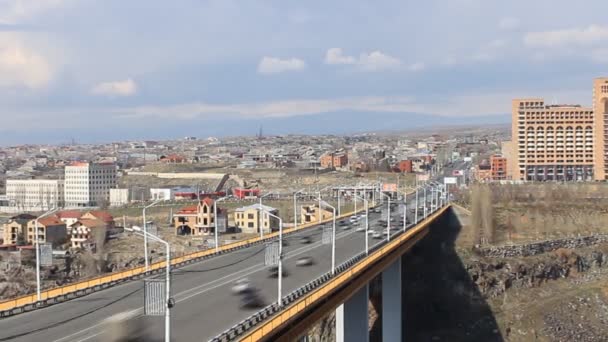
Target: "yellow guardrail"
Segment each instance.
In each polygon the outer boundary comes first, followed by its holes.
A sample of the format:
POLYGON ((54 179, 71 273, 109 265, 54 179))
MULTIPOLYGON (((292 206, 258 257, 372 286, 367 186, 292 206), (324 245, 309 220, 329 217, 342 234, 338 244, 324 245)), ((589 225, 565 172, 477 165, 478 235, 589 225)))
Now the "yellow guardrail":
POLYGON ((250 342, 259 341, 269 334, 274 330, 279 328, 282 324, 288 322, 301 312, 311 305, 316 305, 318 300, 323 298, 337 288, 343 285, 355 276, 364 271, 367 267, 394 250, 402 244, 424 229, 439 216, 449 208, 449 205, 444 207, 421 222, 416 226, 392 240, 338 276, 287 307, 274 317, 258 326, 241 338, 240 342, 250 342))
MULTIPOLYGON (((125 279, 145 273, 145 267, 136 267, 128 270, 101 276, 60 287, 41 291, 41 300, 45 300, 93 287, 125 279)), ((9 310, 37 302, 37 294, 29 294, 20 297, 0 302, 0 311, 4 311, 9 310)), ((280 233, 276 232, 265 234, 264 238, 257 237, 239 241, 224 245, 218 248, 219 252, 227 250, 276 237, 280 233)), ((199 251, 171 259, 171 265, 175 265, 187 261, 210 255, 216 254, 214 247, 203 251, 199 251)), ((319 223, 315 222, 300 225, 296 228, 283 229, 283 233, 287 234, 309 228, 324 223, 331 222, 334 218, 330 218, 319 223)), ((150 270, 165 269, 165 260, 148 265, 150 270)), ((352 211, 338 216, 337 219, 344 218, 352 215, 356 212, 352 211)))

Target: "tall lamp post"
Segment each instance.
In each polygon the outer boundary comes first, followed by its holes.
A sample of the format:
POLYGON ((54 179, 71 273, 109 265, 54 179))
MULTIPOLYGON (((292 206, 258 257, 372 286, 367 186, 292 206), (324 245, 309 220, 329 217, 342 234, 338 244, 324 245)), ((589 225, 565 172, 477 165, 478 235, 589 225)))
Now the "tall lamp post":
POLYGON ((319 197, 320 204, 323 204, 333 210, 333 216, 332 237, 332 265, 331 269, 332 271, 332 275, 335 274, 335 253, 336 247, 335 249, 336 239, 336 208, 329 204, 329 203, 321 201, 320 196, 319 197))
POLYGON ((297 211, 297 195, 304 192, 304 189, 300 189, 293 194, 293 198, 294 216, 294 230, 297 229, 297 216, 298 218, 297 211))
POLYGON ((39 223, 39 219, 43 218, 52 214, 56 212, 59 208, 54 208, 38 216, 35 220, 35 241, 36 263, 36 275, 37 297, 37 301, 41 301, 41 288, 40 267, 39 234, 38 227, 39 223))
POLYGON ((218 228, 217 209, 217 205, 218 203, 231 197, 230 195, 219 198, 217 199, 216 199, 213 204, 214 216, 213 218, 214 222, 214 229, 215 249, 215 253, 218 253, 219 249, 219 243, 218 228))
POLYGON ((387 219, 387 241, 390 241, 390 227, 391 219, 390 215, 391 209, 391 197, 382 192, 380 192, 380 195, 388 198, 388 202, 387 219))
POLYGON ((143 209, 143 231, 145 232, 143 236, 144 238, 144 249, 145 263, 145 267, 146 273, 149 269, 149 265, 148 248, 148 237, 146 213, 146 210, 151 207, 161 202, 163 200, 157 200, 146 206, 143 209))
POLYGON ((278 297, 277 302, 279 307, 283 306, 282 305, 282 265, 283 253, 282 255, 283 239, 282 235, 283 229, 283 223, 282 219, 278 216, 273 214, 266 210, 262 210, 260 211, 271 217, 275 218, 279 220, 279 249, 278 272, 278 297))
POLYGON ((424 199, 423 216, 425 219, 427 216, 427 198, 426 194, 427 190, 427 186, 426 183, 423 187, 423 195, 424 199))
POLYGON ((404 195, 404 205, 403 222, 403 231, 405 232, 407 228, 407 191, 404 195))
POLYGON ((171 334, 170 329, 170 310, 173 306, 173 302, 171 299, 171 278, 170 271, 171 273, 170 250, 170 246, 168 242, 153 234, 149 233, 136 226, 131 227, 133 228, 125 228, 125 230, 130 231, 136 234, 145 238, 148 237, 153 240, 165 245, 166 251, 165 265, 166 269, 165 300, 166 300, 165 317, 165 342, 170 342, 170 338, 171 334))
POLYGON ((418 222, 418 205, 419 207, 418 198, 418 193, 419 189, 417 185, 416 184, 415 197, 415 217, 414 224, 417 224, 418 222))
POLYGON ((369 204, 367 199, 363 197, 357 196, 358 197, 364 201, 365 205, 366 216, 365 231, 365 251, 367 255, 368 253, 369 244, 368 240, 369 236, 368 237, 369 223, 369 204))
POLYGON ((258 212, 258 225, 260 229, 260 238, 263 238, 264 234, 263 233, 263 228, 261 222, 260 211, 261 211, 263 207, 263 203, 262 202, 263 198, 267 197, 276 193, 272 192, 269 192, 269 193, 263 195, 259 197, 259 204, 260 208, 258 212))

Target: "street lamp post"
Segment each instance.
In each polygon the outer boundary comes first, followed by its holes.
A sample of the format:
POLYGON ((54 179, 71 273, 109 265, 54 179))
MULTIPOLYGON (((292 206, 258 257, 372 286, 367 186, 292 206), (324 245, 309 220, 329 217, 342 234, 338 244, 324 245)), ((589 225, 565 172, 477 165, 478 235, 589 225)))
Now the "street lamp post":
POLYGON ((404 205, 403 222, 403 231, 405 232, 407 228, 407 193, 405 193, 404 198, 404 205))
MULTIPOLYGON (((333 214, 332 239, 332 268, 331 266, 332 272, 332 276, 335 272, 335 249, 336 239, 336 208, 329 204, 330 203, 323 202, 325 205, 333 210, 333 214)), ((320 197, 319 195, 319 199, 320 201, 320 197)))
POLYGON ((170 271, 171 273, 170 250, 170 246, 168 242, 153 234, 147 232, 136 226, 130 228, 125 228, 125 230, 134 232, 136 234, 144 237, 145 238, 149 236, 149 238, 165 245, 166 251, 165 265, 166 269, 165 300, 166 300, 165 317, 165 342, 170 342, 170 338, 171 334, 170 329, 170 310, 173 305, 171 298, 171 278, 170 271))
POLYGON ((418 200, 418 190, 419 190, 418 186, 416 186, 415 199, 415 219, 414 224, 417 224, 418 222, 418 205, 419 207, 418 200))
POLYGON ((263 238, 264 234, 263 233, 263 228, 261 222, 262 221, 260 213, 263 207, 262 200, 263 198, 271 195, 275 193, 272 192, 267 193, 259 197, 259 204, 260 208, 258 212, 258 226, 260 230, 260 238, 263 238))
POLYGON ((423 209, 423 217, 426 218, 427 214, 427 199, 426 192, 427 188, 426 183, 423 187, 424 206, 423 209))
POLYGON ((369 206, 368 201, 366 198, 357 196, 358 197, 364 201, 365 205, 366 216, 365 233, 365 251, 367 255, 368 253, 369 244, 368 240, 369 236, 368 237, 369 223, 369 206))
POLYGON ((148 234, 147 227, 146 210, 151 207, 161 202, 163 200, 157 200, 146 206, 143 209, 143 231, 146 233, 143 235, 144 239, 144 249, 145 263, 145 267, 146 273, 149 269, 149 265, 148 248, 148 237, 147 232, 148 234))
POLYGON ((297 195, 303 192, 304 190, 305 189, 300 189, 293 194, 293 198, 294 216, 294 230, 297 229, 297 216, 298 218, 297 211, 297 195))
POLYGON ((217 205, 218 203, 231 197, 230 195, 228 196, 222 197, 214 201, 213 205, 214 213, 214 218, 213 216, 214 224, 214 229, 215 249, 215 253, 218 253, 219 249, 218 225, 217 212, 217 205))
POLYGON ((387 195, 382 192, 379 194, 388 198, 388 202, 387 219, 387 240, 390 241, 390 225, 391 219, 390 221, 391 203, 391 197, 387 195))
POLYGON ((282 239, 283 239, 282 235, 283 229, 283 223, 282 219, 278 216, 273 214, 266 210, 262 210, 260 211, 271 217, 275 218, 279 220, 279 249, 278 272, 278 297, 277 302, 279 307, 283 306, 282 305, 282 260, 283 256, 282 251, 283 243, 282 239))
POLYGON ((37 301, 41 301, 41 289, 40 266, 40 254, 38 225, 39 219, 40 219, 52 214, 58 210, 58 208, 54 208, 50 210, 39 216, 35 220, 35 241, 36 263, 36 275, 37 297, 37 301))

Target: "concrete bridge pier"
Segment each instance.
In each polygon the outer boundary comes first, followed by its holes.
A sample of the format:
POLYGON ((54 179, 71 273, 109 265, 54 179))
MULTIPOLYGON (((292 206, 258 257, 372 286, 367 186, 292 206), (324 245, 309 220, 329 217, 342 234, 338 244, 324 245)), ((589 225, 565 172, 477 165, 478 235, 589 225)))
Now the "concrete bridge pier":
POLYGON ((382 303, 381 307, 382 313, 382 340, 386 342, 402 341, 402 297, 401 258, 399 258, 382 272, 382 295, 381 293, 382 303))
POLYGON ((359 290, 347 301, 336 309, 336 342, 369 342, 369 336, 368 302, 369 296, 369 285, 366 284, 364 287, 359 290))

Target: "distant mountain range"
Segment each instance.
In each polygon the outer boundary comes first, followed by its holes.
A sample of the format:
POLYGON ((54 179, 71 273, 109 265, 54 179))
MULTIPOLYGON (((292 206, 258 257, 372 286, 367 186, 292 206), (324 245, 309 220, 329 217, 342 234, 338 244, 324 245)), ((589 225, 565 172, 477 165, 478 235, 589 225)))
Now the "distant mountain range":
POLYGON ((497 125, 510 123, 510 116, 506 114, 458 117, 411 113, 332 112, 327 113, 274 118, 247 119, 221 118, 209 120, 200 119, 182 120, 147 121, 137 125, 114 122, 104 126, 87 127, 81 130, 53 130, 36 132, 5 131, 0 133, 0 141, 1 145, 36 143, 67 143, 74 139, 79 143, 104 142, 131 140, 154 140, 177 139, 187 136, 203 138, 210 136, 220 137, 227 136, 253 136, 257 134, 261 125, 264 135, 293 134, 345 134, 369 132, 400 132, 421 129, 443 128, 458 126, 472 126, 497 125))

